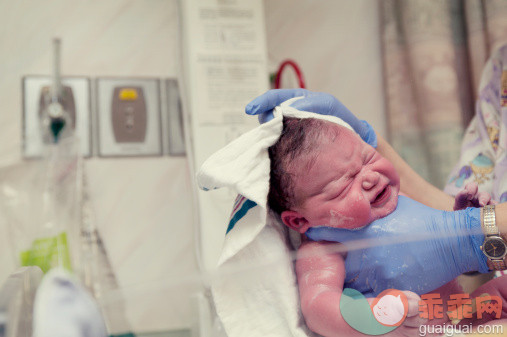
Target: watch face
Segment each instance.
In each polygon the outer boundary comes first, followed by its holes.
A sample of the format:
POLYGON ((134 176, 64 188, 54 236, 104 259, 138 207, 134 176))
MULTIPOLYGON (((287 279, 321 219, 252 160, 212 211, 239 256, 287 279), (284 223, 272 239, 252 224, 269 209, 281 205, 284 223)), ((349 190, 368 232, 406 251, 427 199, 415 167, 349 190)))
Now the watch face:
POLYGON ((500 258, 504 256, 506 252, 506 246, 504 242, 504 241, 499 238, 490 238, 483 244, 484 251, 487 256, 491 258, 500 258))

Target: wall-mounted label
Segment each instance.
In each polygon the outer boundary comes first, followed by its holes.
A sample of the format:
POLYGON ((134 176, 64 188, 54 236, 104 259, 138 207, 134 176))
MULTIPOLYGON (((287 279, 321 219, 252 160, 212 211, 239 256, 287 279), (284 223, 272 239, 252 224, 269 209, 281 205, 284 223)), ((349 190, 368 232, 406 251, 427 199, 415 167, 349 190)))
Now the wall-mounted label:
MULTIPOLYGON (((263 0, 210 1, 194 0, 181 1, 182 7, 182 38, 184 57, 185 92, 187 113, 192 117, 189 119, 192 147, 186 147, 193 151, 186 156, 192 156, 196 170, 213 153, 223 147, 231 140, 258 125, 257 118, 244 114, 245 105, 251 100, 269 89, 263 0)), ((200 219, 207 219, 201 223, 201 246, 204 264, 209 269, 215 268, 218 260, 231 206, 235 196, 224 189, 217 191, 198 194, 200 219)))

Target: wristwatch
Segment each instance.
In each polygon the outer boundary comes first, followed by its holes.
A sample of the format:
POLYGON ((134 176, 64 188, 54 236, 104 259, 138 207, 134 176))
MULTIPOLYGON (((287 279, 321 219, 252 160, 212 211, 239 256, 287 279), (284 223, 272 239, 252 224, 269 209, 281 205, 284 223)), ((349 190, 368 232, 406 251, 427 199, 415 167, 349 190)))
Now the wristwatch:
POLYGON ((507 269, 507 244, 504 239, 500 235, 499 230, 496 224, 495 209, 495 205, 487 205, 483 208, 482 217, 482 228, 485 235, 485 239, 482 246, 480 248, 488 259, 487 264, 490 270, 502 270, 507 269))

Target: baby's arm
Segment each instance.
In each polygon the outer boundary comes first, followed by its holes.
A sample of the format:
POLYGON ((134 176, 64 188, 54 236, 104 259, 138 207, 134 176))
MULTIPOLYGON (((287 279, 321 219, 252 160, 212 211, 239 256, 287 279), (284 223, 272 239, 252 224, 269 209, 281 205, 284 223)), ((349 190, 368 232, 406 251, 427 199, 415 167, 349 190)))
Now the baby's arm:
POLYGON ((495 315, 497 312, 487 313, 483 313, 483 319, 477 319, 475 312, 472 319, 465 319, 460 322, 461 325, 465 325, 472 324, 476 326, 480 324, 485 324, 489 322, 497 324, 507 324, 507 275, 499 277, 491 280, 482 285, 473 292, 470 296, 471 299, 474 299, 486 293, 492 296, 498 296, 502 300, 500 317, 497 319, 495 315))
POLYGON ((296 271, 300 294, 301 307, 306 323, 311 330, 324 336, 345 336, 360 335, 357 331, 351 328, 344 320, 341 315, 339 305, 345 278, 345 263, 344 258, 341 254, 333 252, 331 248, 336 246, 336 243, 313 242, 304 242, 298 251, 296 266, 296 271))
MULTIPOLYGON (((304 242, 298 251, 296 270, 299 289, 302 313, 309 328, 316 333, 327 337, 336 336, 365 336, 349 326, 343 318, 340 312, 340 300, 344 284, 345 274, 345 265, 344 256, 332 250, 336 243, 316 242, 304 242)), ((419 326, 427 321, 418 317, 418 304, 420 297, 411 292, 405 292, 409 300, 409 311, 404 324, 385 336, 410 336, 416 334, 419 326)), ((374 299, 367 299, 370 303, 374 299)))

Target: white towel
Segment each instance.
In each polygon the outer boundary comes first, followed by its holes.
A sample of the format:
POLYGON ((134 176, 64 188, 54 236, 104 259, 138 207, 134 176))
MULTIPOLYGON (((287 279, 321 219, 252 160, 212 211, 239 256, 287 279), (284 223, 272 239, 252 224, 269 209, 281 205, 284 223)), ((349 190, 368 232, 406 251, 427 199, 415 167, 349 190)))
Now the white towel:
POLYGON ((80 285, 79 281, 66 271, 62 269, 52 269, 43 278, 35 297, 33 324, 33 337, 106 337, 108 336, 103 318, 100 309, 90 294, 80 285))
POLYGON ((300 313, 298 291, 293 264, 293 256, 288 240, 288 231, 280 222, 278 217, 268 211, 267 196, 269 191, 270 163, 268 148, 277 142, 283 127, 283 117, 306 118, 316 118, 336 123, 352 130, 349 125, 337 117, 320 115, 291 108, 290 104, 301 97, 288 100, 274 109, 274 119, 246 133, 211 156, 202 166, 197 175, 198 185, 205 190, 228 187, 239 194, 233 209, 219 264, 219 276, 212 285, 213 295, 217 312, 229 337, 278 336, 309 336, 313 334, 307 330, 300 313))

